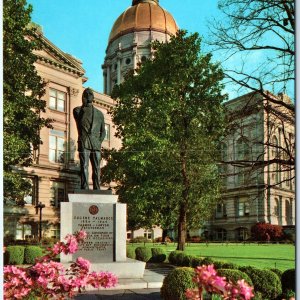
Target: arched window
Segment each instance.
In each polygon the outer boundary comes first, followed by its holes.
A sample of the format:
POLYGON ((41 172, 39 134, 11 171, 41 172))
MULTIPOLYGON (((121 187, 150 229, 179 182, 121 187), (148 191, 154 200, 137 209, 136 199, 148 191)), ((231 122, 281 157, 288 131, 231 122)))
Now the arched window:
MULTIPOLYGON (((272 137, 271 144, 271 159, 279 158, 279 150, 278 145, 279 145, 277 137, 275 135, 272 137)), ((280 176, 279 168, 279 164, 277 163, 273 163, 272 170, 272 180, 276 183, 278 183, 280 179, 279 174, 280 176)))
POLYGON ((274 209, 274 215, 277 217, 279 217, 279 202, 278 198, 275 198, 274 209))
POLYGON ((279 151, 278 144, 279 146, 278 140, 276 136, 273 136, 272 138, 271 145, 272 149, 271 147, 271 152, 272 158, 278 158, 279 156, 279 151))

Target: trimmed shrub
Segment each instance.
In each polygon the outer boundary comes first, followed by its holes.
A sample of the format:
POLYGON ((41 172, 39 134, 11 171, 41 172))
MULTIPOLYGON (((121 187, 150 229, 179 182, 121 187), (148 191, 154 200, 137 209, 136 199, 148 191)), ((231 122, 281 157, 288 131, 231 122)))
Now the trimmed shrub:
POLYGON ((139 236, 134 238, 130 241, 133 243, 144 243, 151 242, 151 240, 149 240, 145 237, 143 236, 139 236))
POLYGON ((127 247, 126 252, 126 256, 129 258, 134 259, 136 258, 135 249, 131 247, 127 247))
POLYGON ((226 279, 231 281, 236 284, 238 280, 244 279, 249 285, 253 286, 252 280, 251 279, 246 273, 239 270, 233 269, 220 269, 216 271, 219 276, 226 277, 226 279))
POLYGON ((281 280, 281 278, 283 273, 284 272, 278 269, 272 268, 270 270, 276 274, 277 274, 280 280, 281 280))
POLYGON ((35 263, 35 259, 39 257, 43 256, 43 249, 41 247, 37 246, 26 246, 24 250, 24 263, 27 264, 33 264, 35 263))
POLYGON ((182 267, 174 269, 164 278, 163 284, 161 290, 161 298, 165 300, 186 300, 185 293, 187 289, 191 288, 195 288, 196 286, 192 279, 194 275, 194 270, 191 268, 185 267, 182 267))
POLYGON ((151 248, 152 256, 150 261, 153 262, 157 263, 161 263, 165 261, 167 256, 166 257, 166 253, 164 249, 162 248, 151 248))
POLYGON ((183 254, 183 251, 176 250, 171 252, 170 253, 168 259, 170 264, 177 265, 177 258, 176 258, 178 254, 183 254))
POLYGON ((235 264, 236 263, 231 263, 225 262, 222 267, 224 269, 239 269, 239 265, 235 264))
POLYGON ((183 266, 188 267, 192 267, 192 261, 194 257, 195 256, 189 255, 184 255, 183 260, 183 266))
POLYGON ((281 278, 282 286, 283 293, 284 292, 288 292, 286 291, 290 290, 295 292, 295 282, 296 284, 295 275, 295 269, 289 269, 285 271, 284 271, 281 278))
POLYGON ((205 257, 202 261, 202 265, 209 265, 214 264, 214 260, 213 259, 209 257, 205 257))
POLYGON ((24 263, 24 253, 25 247, 23 246, 9 246, 6 248, 5 257, 5 264, 14 265, 20 265, 24 263))
POLYGON ((219 269, 224 269, 222 268, 226 269, 222 266, 227 263, 223 261, 214 261, 213 263, 216 270, 219 269))
POLYGON ((256 292, 260 292, 262 297, 262 299, 274 299, 279 296, 282 292, 282 289, 281 282, 278 276, 273 272, 269 270, 265 270, 259 269, 249 266, 245 267, 240 267, 239 269, 247 274, 251 279, 252 280, 255 291, 256 292))
POLYGON ((152 253, 151 254, 151 249, 147 247, 138 247, 135 249, 136 259, 142 261, 147 262, 151 259, 152 253))
POLYGON ((201 266, 202 264, 203 258, 199 257, 193 257, 192 260, 192 267, 195 268, 198 266, 201 266))

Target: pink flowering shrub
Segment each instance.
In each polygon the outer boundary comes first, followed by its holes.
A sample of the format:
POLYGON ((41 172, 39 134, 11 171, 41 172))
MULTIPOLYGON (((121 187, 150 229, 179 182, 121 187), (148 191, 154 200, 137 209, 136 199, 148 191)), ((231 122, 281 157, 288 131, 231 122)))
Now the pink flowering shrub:
POLYGON ((37 297, 40 299, 64 299, 73 297, 90 285, 96 288, 104 287, 107 288, 117 285, 117 277, 111 273, 105 272, 93 272, 89 273, 90 266, 90 262, 81 257, 77 258, 76 262, 72 263, 67 270, 61 263, 52 260, 60 253, 69 254, 74 254, 78 249, 78 243, 82 242, 87 236, 86 232, 81 231, 73 235, 66 235, 66 243, 62 242, 56 243, 53 247, 48 249, 49 253, 43 257, 37 258, 35 264, 27 268, 21 268, 13 266, 4 266, 4 297, 6 300, 13 299, 32 299, 32 297, 37 297))
POLYGON ((208 293, 220 295, 222 299, 239 300, 248 300, 254 297, 253 288, 248 285, 244 280, 238 280, 236 284, 234 284, 231 282, 227 282, 225 277, 218 276, 216 271, 213 265, 202 265, 195 268, 195 275, 193 280, 197 285, 197 289, 192 290, 190 289, 186 290, 186 295, 187 299, 198 300, 203 300, 203 294, 205 290, 208 293))

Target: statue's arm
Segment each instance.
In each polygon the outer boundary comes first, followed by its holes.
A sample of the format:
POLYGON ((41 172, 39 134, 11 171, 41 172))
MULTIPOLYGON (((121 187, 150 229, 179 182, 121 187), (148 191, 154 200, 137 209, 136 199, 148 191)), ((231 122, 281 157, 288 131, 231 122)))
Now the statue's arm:
POLYGON ((78 118, 81 107, 79 106, 80 107, 75 107, 73 110, 73 115, 76 121, 78 118))
POLYGON ((101 120, 100 135, 100 139, 101 143, 102 143, 104 139, 106 134, 105 127, 104 117, 102 113, 101 116, 101 120))

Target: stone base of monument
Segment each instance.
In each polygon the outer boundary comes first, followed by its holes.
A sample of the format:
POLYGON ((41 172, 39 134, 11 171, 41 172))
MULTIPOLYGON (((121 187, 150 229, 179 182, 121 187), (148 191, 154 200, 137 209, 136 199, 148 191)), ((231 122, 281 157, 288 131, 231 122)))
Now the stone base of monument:
POLYGON ((120 278, 142 278, 144 273, 145 263, 127 258, 126 255, 126 204, 117 202, 117 195, 113 195, 108 191, 77 191, 73 194, 69 194, 69 202, 61 202, 61 236, 63 240, 66 235, 82 230, 87 232, 87 239, 79 245, 79 249, 76 253, 67 255, 61 254, 60 259, 63 264, 69 264, 75 261, 79 256, 89 260, 91 264, 91 271, 107 271, 115 274, 120 278))

